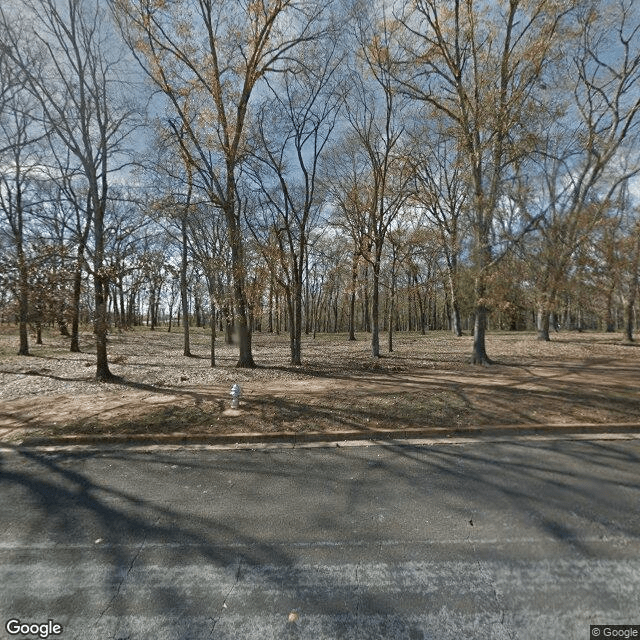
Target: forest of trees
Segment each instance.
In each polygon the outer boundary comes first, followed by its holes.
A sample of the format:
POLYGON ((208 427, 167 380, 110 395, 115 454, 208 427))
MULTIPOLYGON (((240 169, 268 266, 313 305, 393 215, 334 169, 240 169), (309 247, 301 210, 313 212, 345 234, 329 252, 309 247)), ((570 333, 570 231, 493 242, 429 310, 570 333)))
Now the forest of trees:
POLYGON ((473 336, 472 363, 490 364, 485 345, 485 330, 535 330, 543 341, 556 329, 618 331, 630 342, 640 319, 637 299, 640 265, 640 5, 628 0, 2 0, 0 14, 0 323, 19 325, 19 354, 29 355, 31 336, 53 324, 78 352, 81 327, 91 326, 96 336, 97 380, 108 381, 107 334, 146 325, 155 330, 184 331, 184 356, 190 356, 189 329, 195 325, 211 329, 211 364, 215 366, 215 336, 238 345, 240 367, 253 367, 252 332, 289 333, 292 365, 304 361, 302 335, 343 331, 347 340, 361 339, 374 358, 393 346, 393 332, 443 330, 473 336))

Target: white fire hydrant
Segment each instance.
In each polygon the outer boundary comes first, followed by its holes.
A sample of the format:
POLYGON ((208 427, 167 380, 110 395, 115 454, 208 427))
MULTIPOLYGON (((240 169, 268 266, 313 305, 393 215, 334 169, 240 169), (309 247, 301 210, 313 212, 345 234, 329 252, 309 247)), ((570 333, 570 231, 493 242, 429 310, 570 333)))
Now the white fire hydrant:
POLYGON ((230 392, 231 400, 231 408, 238 408, 240 399, 242 396, 242 390, 239 384, 235 383, 232 387, 230 392))

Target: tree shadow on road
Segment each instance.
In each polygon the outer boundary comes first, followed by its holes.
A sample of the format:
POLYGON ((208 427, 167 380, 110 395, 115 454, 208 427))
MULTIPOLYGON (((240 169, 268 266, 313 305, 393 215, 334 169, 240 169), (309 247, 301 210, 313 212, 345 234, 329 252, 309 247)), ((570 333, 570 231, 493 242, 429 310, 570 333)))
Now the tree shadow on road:
MULTIPOLYGON (((541 545, 559 545, 566 553, 595 559, 609 540, 640 540, 640 514, 631 508, 640 503, 640 481, 637 475, 638 451, 620 442, 556 442, 505 442, 486 447, 428 447, 389 443, 373 448, 292 451, 195 453, 114 451, 54 454, 25 449, 1 456, 3 565, 24 588, 24 596, 12 604, 11 616, 56 618, 71 609, 82 613, 60 619, 69 631, 64 637, 96 637, 96 628, 111 638, 139 637, 130 620, 145 616, 163 628, 149 628, 146 636, 172 639, 241 637, 256 612, 238 611, 240 594, 252 593, 261 604, 261 613, 274 617, 281 638, 312 637, 318 628, 330 637, 367 637, 373 629, 360 627, 361 634, 347 635, 347 630, 374 623, 380 637, 421 638, 422 630, 403 613, 401 577, 389 574, 383 587, 374 590, 358 582, 357 565, 371 559, 372 549, 387 548, 381 563, 428 560, 434 544, 450 543, 454 560, 487 558, 487 542, 501 536, 516 540, 523 530, 541 545), (34 559, 58 566, 40 587, 28 567, 34 559), (338 562, 354 567, 353 577, 337 578, 331 567, 338 562), (56 593, 55 611, 42 610, 47 594, 56 593), (179 568, 175 583, 162 582, 165 570, 179 568), (508 514, 509 522, 492 522, 495 511, 508 514), (287 620, 291 610, 301 615, 297 623, 287 620), (447 540, 437 538, 445 527, 447 540)), ((519 560, 508 543, 491 554, 491 559, 519 560)), ((431 596, 435 614, 444 596, 431 596)), ((532 559, 539 551, 532 543, 532 559)))

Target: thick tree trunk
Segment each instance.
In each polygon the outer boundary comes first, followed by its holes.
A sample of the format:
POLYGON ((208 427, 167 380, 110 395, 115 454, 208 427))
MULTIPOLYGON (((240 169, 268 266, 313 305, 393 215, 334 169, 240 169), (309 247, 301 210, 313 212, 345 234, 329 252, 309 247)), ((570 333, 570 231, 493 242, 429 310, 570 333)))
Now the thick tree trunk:
POLYGON ((550 311, 544 303, 540 303, 537 310, 536 315, 537 339, 540 341, 550 341, 550 311))
POLYGON ((293 287, 287 287, 286 292, 286 300, 289 319, 288 327, 290 343, 290 363, 293 365, 301 365, 301 355, 302 317, 302 306, 303 302, 302 289, 302 283, 294 283, 293 287))
POLYGON ((96 337, 96 380, 103 382, 111 381, 114 377, 109 369, 107 355, 107 341, 108 325, 107 320, 106 297, 104 294, 104 285, 100 276, 94 276, 94 291, 96 310, 96 314, 94 326, 94 330, 96 337))
POLYGON ((474 325, 473 348, 471 359, 471 363, 484 365, 493 364, 486 352, 485 338, 487 321, 488 309, 482 304, 476 305, 474 325))
POLYGON ((76 353, 80 353, 79 340, 79 328, 80 306, 80 302, 82 283, 82 270, 84 247, 78 247, 76 263, 73 280, 73 291, 71 315, 71 328, 70 351, 76 353))
POLYGON ((476 289, 475 293, 476 299, 474 323, 473 344, 471 359, 472 364, 488 365, 493 363, 486 353, 486 348, 485 339, 487 323, 488 311, 485 301, 486 289, 485 275, 483 271, 484 264, 481 264, 476 280, 476 289))

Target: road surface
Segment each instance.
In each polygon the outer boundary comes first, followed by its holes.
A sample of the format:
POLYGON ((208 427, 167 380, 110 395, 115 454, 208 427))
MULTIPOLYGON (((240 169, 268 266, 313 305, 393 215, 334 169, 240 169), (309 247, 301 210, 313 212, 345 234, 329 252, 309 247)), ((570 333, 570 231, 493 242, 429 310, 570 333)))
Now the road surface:
POLYGON ((10 633, 19 624, 45 624, 40 637, 86 640, 321 639, 427 639, 480 638, 589 640, 589 624, 640 624, 640 440, 520 440, 510 442, 286 448, 251 451, 183 450, 48 452, 3 450, 0 454, 0 639, 36 637, 10 633))

